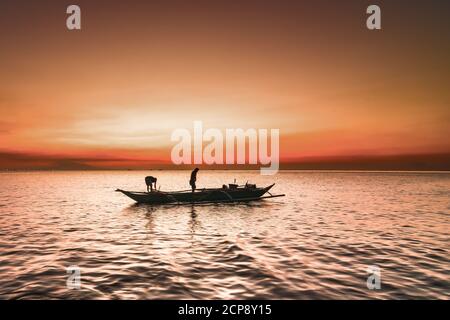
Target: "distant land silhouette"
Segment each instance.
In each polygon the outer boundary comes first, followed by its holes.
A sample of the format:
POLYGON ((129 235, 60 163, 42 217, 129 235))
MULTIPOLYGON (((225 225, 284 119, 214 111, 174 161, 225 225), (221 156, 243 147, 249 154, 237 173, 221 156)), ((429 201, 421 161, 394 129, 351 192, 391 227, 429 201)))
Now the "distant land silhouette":
MULTIPOLYGON (((184 165, 176 166, 166 160, 140 160, 121 158, 92 158, 52 156, 27 153, 0 152, 0 170, 94 170, 164 170, 191 169, 196 166, 205 169, 233 170, 238 169, 259 169, 260 165, 184 165)), ((379 170, 383 171, 394 170, 417 171, 450 171, 450 153, 441 153, 437 154, 382 155, 364 155, 324 157, 312 157, 281 159, 280 170, 379 170)))

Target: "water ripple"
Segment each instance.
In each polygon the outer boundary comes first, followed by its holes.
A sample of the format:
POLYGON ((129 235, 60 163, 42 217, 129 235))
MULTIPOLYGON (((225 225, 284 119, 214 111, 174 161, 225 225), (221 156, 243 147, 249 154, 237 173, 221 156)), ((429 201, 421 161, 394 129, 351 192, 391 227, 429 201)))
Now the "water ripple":
MULTIPOLYGON (((286 198, 244 204, 196 206, 158 206, 136 205, 113 191, 115 187, 142 190, 142 177, 149 172, 48 172, 1 174, 0 203, 0 298, 12 299, 212 299, 216 298, 249 299, 394 299, 415 298, 450 299, 449 231, 450 227, 450 174, 283 172, 274 177, 277 192, 288 194, 286 198), (366 285, 367 267, 375 265, 381 269, 381 290, 369 290, 366 285), (68 266, 78 266, 81 272, 81 287, 76 290, 67 288, 68 266)), ((253 172, 224 172, 203 172, 198 183, 209 186, 228 181, 230 176, 243 181, 249 180, 261 185, 273 182, 253 172)), ((157 171, 158 180, 177 189, 185 189, 187 173, 182 171, 163 172, 157 171)))

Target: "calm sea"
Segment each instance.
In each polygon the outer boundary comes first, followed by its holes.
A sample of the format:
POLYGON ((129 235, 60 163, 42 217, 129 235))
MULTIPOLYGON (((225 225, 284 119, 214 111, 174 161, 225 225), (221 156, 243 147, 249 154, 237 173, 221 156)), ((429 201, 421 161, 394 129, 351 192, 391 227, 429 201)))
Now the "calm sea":
POLYGON ((136 205, 124 195, 114 192, 117 187, 127 190, 145 190, 144 178, 147 174, 157 176, 162 190, 188 189, 188 171, 131 171, 99 172, 40 172, 0 174, 0 298, 109 299, 198 299, 223 298, 239 299, 254 298, 305 299, 359 299, 450 298, 450 174, 438 173, 281 172, 275 177, 261 176, 255 171, 199 171, 197 187, 216 187, 234 180, 265 185, 276 182, 273 193, 285 193, 286 197, 245 204, 162 206, 136 205), (367 288, 368 268, 380 269, 380 288, 371 290, 367 288), (68 282, 68 266, 75 266, 80 272, 80 289, 73 288, 73 282, 68 282))

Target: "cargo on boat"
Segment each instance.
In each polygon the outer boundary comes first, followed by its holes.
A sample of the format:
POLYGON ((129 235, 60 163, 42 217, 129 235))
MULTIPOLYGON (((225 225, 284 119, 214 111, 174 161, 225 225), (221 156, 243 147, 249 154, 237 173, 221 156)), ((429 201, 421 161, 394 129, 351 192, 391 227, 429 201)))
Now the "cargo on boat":
POLYGON ((137 192, 118 189, 115 191, 120 192, 139 203, 158 204, 162 204, 171 203, 175 204, 190 203, 205 203, 238 202, 260 200, 260 199, 278 197, 284 196, 284 194, 276 195, 272 195, 269 191, 274 185, 274 184, 264 187, 256 187, 256 185, 248 184, 241 186, 235 184, 231 184, 228 186, 225 185, 221 188, 209 188, 199 189, 194 192, 190 190, 176 191, 167 192, 155 190, 148 192, 137 192), (263 196, 267 193, 267 196, 263 196))

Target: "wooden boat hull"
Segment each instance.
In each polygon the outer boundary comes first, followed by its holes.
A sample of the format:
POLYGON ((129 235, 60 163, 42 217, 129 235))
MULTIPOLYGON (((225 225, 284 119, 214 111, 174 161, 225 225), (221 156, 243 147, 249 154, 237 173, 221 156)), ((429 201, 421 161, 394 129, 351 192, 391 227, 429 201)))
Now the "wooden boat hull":
MULTIPOLYGON (((185 191, 179 192, 163 192, 159 191, 147 192, 138 192, 126 191, 118 189, 116 191, 120 192, 132 199, 138 203, 158 204, 173 203, 211 203, 230 202, 251 201, 260 199, 265 194, 275 185, 273 184, 264 188, 250 188, 242 187, 234 189, 206 189, 196 190, 196 192, 185 191)), ((275 197, 271 195, 270 197, 275 197)))

